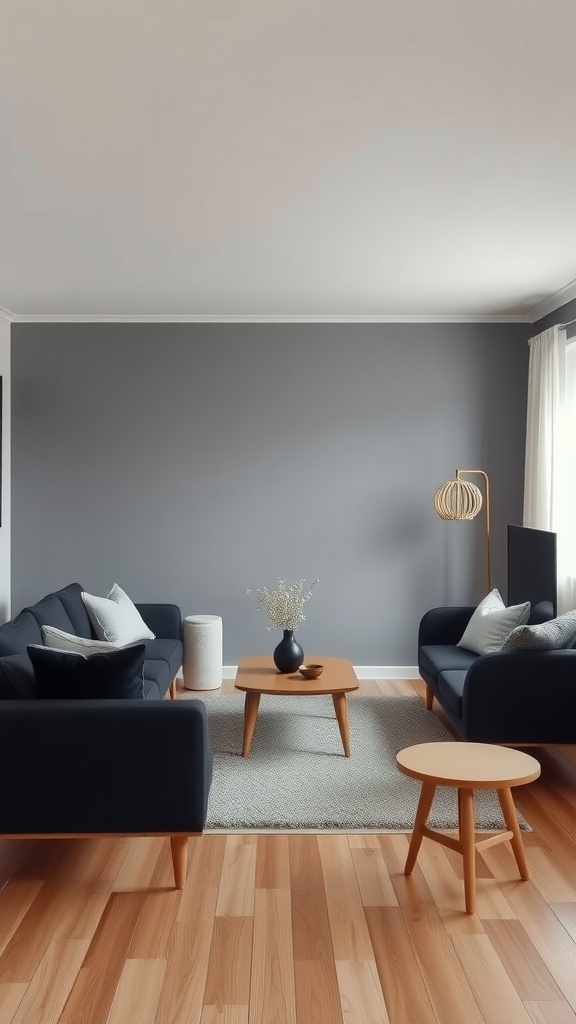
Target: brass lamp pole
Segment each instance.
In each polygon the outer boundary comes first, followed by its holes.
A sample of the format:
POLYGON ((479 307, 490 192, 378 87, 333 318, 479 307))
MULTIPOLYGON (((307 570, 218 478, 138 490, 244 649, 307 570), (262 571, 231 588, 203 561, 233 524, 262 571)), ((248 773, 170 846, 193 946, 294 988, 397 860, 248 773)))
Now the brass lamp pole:
POLYGON ((486 510, 486 548, 488 593, 491 589, 490 518, 490 488, 488 475, 482 470, 474 469, 456 469, 456 478, 440 486, 436 491, 433 498, 433 502, 436 513, 443 519, 454 521, 470 520, 475 518, 482 508, 483 502, 482 494, 479 488, 474 484, 460 478, 461 474, 472 475, 480 475, 484 478, 486 498, 485 506, 486 510))

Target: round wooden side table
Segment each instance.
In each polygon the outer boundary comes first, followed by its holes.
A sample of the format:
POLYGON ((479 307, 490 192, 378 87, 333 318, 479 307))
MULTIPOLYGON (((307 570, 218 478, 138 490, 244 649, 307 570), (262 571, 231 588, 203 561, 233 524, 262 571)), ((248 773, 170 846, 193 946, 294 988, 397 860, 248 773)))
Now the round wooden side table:
POLYGON ((461 741, 421 743, 405 748, 398 753, 396 759, 399 771, 423 783, 405 867, 405 874, 409 875, 413 870, 422 839, 426 837, 462 854, 463 858, 465 902, 466 912, 472 914, 475 909, 475 851, 509 840, 514 854, 521 878, 527 881, 529 873, 511 791, 512 787, 529 783, 540 776, 540 764, 535 758, 519 750, 496 745, 461 741), (496 789, 507 830, 477 842, 475 835, 474 802, 474 789, 496 789), (429 828, 426 824, 437 785, 456 787, 458 791, 459 839, 429 828))

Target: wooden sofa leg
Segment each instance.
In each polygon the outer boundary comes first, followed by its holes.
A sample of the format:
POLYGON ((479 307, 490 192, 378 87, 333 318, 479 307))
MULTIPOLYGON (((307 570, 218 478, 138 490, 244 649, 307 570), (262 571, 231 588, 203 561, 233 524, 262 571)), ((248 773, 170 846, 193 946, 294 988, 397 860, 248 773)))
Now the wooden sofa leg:
POLYGON ((188 836, 170 836, 171 853, 172 857, 175 886, 178 889, 183 889, 185 885, 187 865, 188 843, 188 836))
POLYGON ((427 710, 432 710, 433 704, 434 695, 433 691, 430 686, 426 683, 425 702, 425 706, 427 710))
POLYGON ((175 677, 170 686, 169 694, 170 692, 170 698, 174 700, 177 696, 177 682, 175 677))

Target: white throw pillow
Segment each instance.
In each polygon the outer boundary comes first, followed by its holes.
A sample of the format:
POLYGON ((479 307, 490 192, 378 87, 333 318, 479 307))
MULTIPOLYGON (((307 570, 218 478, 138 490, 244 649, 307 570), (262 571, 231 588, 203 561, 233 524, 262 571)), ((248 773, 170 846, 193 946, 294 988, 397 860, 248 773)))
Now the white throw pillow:
POLYGON ((513 629, 526 623, 530 614, 530 602, 508 607, 504 605, 499 591, 495 588, 484 599, 475 610, 458 645, 479 654, 484 654, 499 651, 513 629))
POLYGON ((95 640, 91 638, 80 637, 74 634, 70 634, 55 627, 45 625, 41 627, 44 646, 53 649, 87 655, 116 650, 120 649, 120 645, 106 641, 95 640))
POLYGON ((107 641, 117 646, 123 646, 141 640, 154 639, 155 635, 147 626, 130 598, 118 585, 116 583, 106 598, 95 596, 82 591, 82 598, 95 631, 99 640, 107 641))

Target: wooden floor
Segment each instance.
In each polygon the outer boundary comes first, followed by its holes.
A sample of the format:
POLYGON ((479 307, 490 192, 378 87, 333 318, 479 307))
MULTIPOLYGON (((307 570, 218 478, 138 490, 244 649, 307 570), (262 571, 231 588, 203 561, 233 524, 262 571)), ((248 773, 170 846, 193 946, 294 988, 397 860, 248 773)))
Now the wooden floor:
MULTIPOLYGON (((403 876, 407 835, 285 834, 206 835, 190 840, 188 875, 184 891, 173 890, 168 840, 157 839, 0 842, 0 1024, 383 1024, 576 1024, 576 749, 543 750, 530 750, 542 762, 542 778, 513 794, 534 831, 524 835, 532 880, 520 882, 508 844, 487 849, 478 859, 477 914, 464 915, 460 856, 425 839, 412 877, 403 876)), ((360 692, 419 692, 420 683, 363 683, 360 692)))

